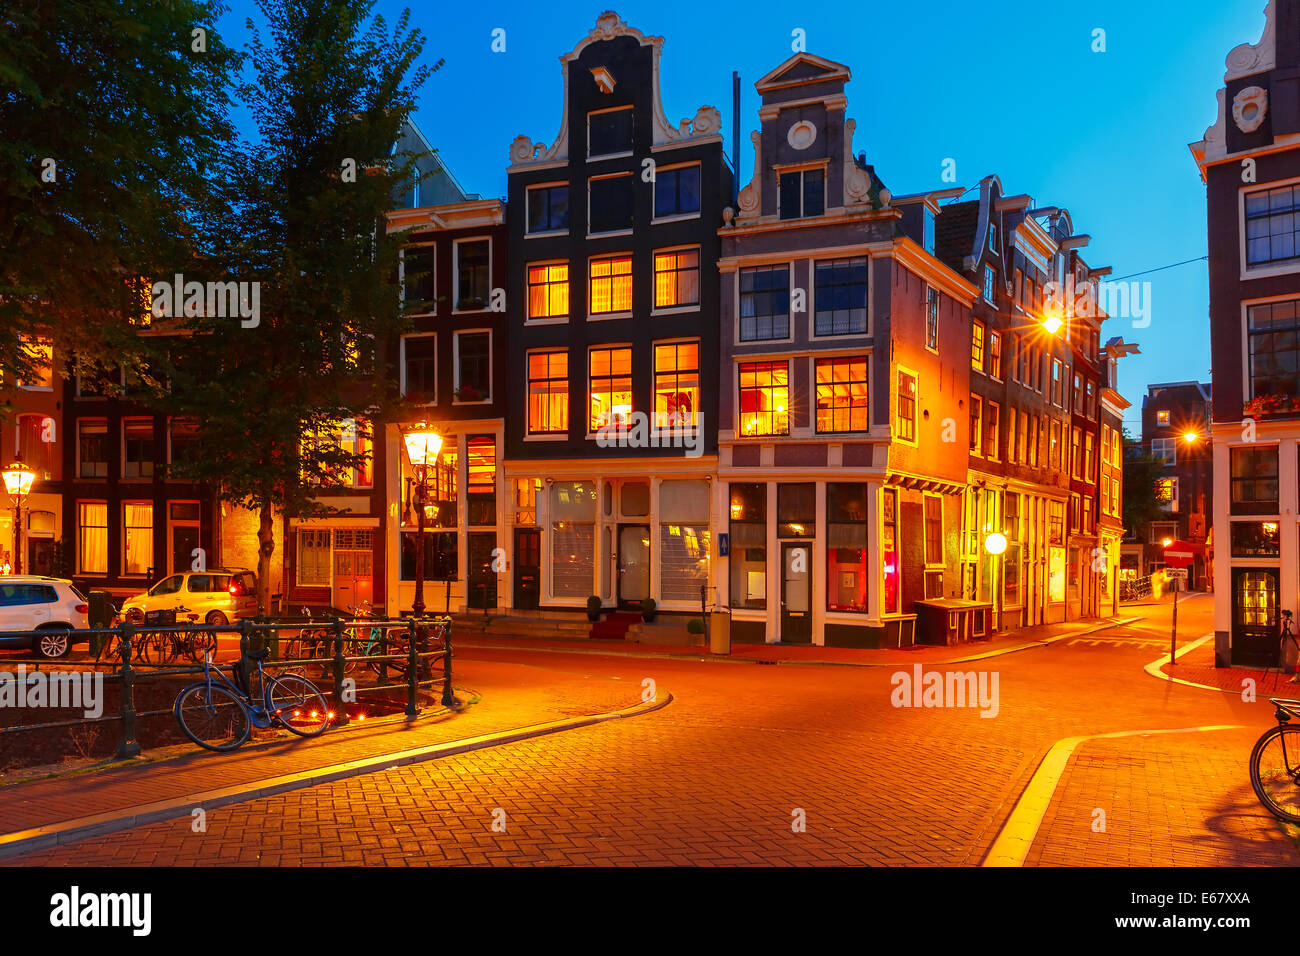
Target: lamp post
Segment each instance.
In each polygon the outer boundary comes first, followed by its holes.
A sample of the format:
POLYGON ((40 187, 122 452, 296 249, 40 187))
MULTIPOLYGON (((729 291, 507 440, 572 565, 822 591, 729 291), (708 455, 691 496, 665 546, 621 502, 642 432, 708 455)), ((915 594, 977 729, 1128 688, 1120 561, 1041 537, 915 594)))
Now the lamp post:
POLYGON ((15 461, 3 470, 3 479, 6 491, 13 500, 14 504, 14 574, 20 574, 22 570, 21 547, 21 513, 22 501, 30 492, 35 479, 35 472, 21 461, 21 455, 15 461))
POLYGON ((403 437, 408 457, 416 473, 417 544, 416 548, 415 589, 412 612, 417 619, 423 616, 425 609, 423 594, 425 545, 425 510, 428 500, 428 467, 431 463, 436 466, 443 442, 442 436, 422 422, 407 428, 403 437))

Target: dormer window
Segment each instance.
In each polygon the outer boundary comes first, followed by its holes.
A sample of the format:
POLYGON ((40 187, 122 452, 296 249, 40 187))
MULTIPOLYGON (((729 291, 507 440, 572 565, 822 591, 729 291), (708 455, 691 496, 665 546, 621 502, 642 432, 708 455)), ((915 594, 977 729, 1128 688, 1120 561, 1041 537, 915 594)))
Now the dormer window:
POLYGON ((931 255, 935 254, 936 243, 935 222, 935 215, 929 208, 923 209, 923 230, 922 243, 924 251, 931 255))
POLYGON ((825 208, 824 189, 825 173, 823 168, 817 167, 781 173, 779 179, 780 209, 780 218, 784 220, 822 216, 825 208))

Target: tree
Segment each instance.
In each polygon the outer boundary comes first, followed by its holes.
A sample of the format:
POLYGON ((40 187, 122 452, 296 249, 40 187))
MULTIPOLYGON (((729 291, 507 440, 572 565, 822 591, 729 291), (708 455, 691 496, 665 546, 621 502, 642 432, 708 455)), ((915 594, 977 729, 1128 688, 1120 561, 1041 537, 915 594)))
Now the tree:
POLYGON ((1167 476, 1165 459, 1158 457, 1153 457, 1140 441, 1131 438, 1126 428, 1123 437, 1124 451, 1123 474, 1123 520, 1127 528, 1137 535, 1143 536, 1151 521, 1160 519, 1166 515, 1165 509, 1156 496, 1156 481, 1167 476))
POLYGON ((49 342, 60 356, 72 356, 80 369, 96 363, 131 366, 142 348, 137 332, 143 311, 137 280, 186 259, 190 233, 184 219, 207 190, 204 169, 218 156, 228 135, 229 76, 239 60, 212 30, 225 6, 202 0, 44 0, 0 5, 0 261, 0 378, 10 382, 34 377, 43 361, 34 342, 49 342))
POLYGON ((268 39, 249 21, 254 78, 239 87, 238 95, 253 117, 257 135, 230 153, 217 172, 221 201, 205 211, 202 265, 212 281, 239 283, 240 315, 216 314, 210 305, 199 314, 160 319, 184 333, 172 341, 170 412, 195 421, 198 433, 176 470, 180 476, 213 484, 220 498, 257 512, 259 610, 268 612, 275 515, 308 516, 330 512, 315 497, 370 458, 362 443, 343 444, 338 440, 378 419, 396 398, 392 376, 385 373, 383 348, 403 327, 402 305, 396 278, 400 238, 384 228, 395 188, 410 178, 410 159, 391 154, 429 69, 417 63, 424 40, 404 12, 390 32, 383 18, 372 15, 372 0, 260 0, 259 9, 268 26, 268 39))

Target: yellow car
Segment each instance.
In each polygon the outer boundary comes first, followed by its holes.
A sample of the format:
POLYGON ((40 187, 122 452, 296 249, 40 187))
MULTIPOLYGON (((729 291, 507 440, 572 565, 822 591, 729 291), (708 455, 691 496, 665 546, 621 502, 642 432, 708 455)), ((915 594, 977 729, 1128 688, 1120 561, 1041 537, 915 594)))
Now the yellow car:
POLYGON ((256 574, 246 569, 210 569, 206 571, 183 572, 166 577, 146 592, 128 599, 123 603, 120 613, 126 621, 135 624, 143 623, 147 612, 183 607, 203 623, 214 626, 221 626, 256 614, 256 574))

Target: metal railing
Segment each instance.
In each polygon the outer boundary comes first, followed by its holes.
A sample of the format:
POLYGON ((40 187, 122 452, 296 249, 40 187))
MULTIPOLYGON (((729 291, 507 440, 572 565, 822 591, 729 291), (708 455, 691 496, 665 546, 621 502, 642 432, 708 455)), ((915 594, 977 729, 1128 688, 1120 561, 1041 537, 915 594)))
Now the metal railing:
MULTIPOLYGON (((138 682, 182 676, 200 676, 205 672, 202 662, 179 666, 149 664, 138 659, 139 641, 169 638, 183 643, 195 634, 239 634, 239 655, 218 663, 215 651, 211 666, 236 666, 248 673, 257 669, 249 653, 269 648, 271 653, 263 662, 264 670, 305 670, 309 667, 321 668, 320 691, 335 705, 333 727, 349 724, 346 704, 355 703, 357 694, 406 689, 405 715, 410 719, 419 715, 419 689, 441 685, 441 705, 448 708, 454 707, 451 620, 443 617, 394 619, 309 619, 304 622, 242 620, 236 625, 215 626, 193 623, 151 627, 122 623, 114 627, 67 631, 74 644, 89 638, 92 658, 74 662, 64 658, 0 657, 0 671, 19 665, 33 672, 65 673, 69 667, 101 673, 104 683, 120 684, 118 713, 1 727, 0 735, 25 731, 80 727, 118 721, 120 729, 115 752, 117 759, 132 758, 143 752, 136 735, 137 719, 173 714, 172 708, 137 711, 134 696, 138 682), (286 640, 311 640, 330 648, 329 657, 279 658, 279 645, 286 640), (377 665, 378 684, 346 683, 348 664, 377 665), (345 654, 345 646, 374 645, 374 630, 380 630, 379 653, 345 654), (394 630, 404 633, 397 653, 387 653, 394 630), (389 682, 389 666, 403 673, 399 682, 389 682), (100 640, 109 642, 107 654, 96 656, 100 640)), ((0 640, 30 638, 33 647, 47 631, 0 631, 0 640)))
POLYGON ((1152 581, 1150 575, 1142 577, 1119 581, 1119 598, 1121 602, 1149 598, 1152 594, 1152 581))

